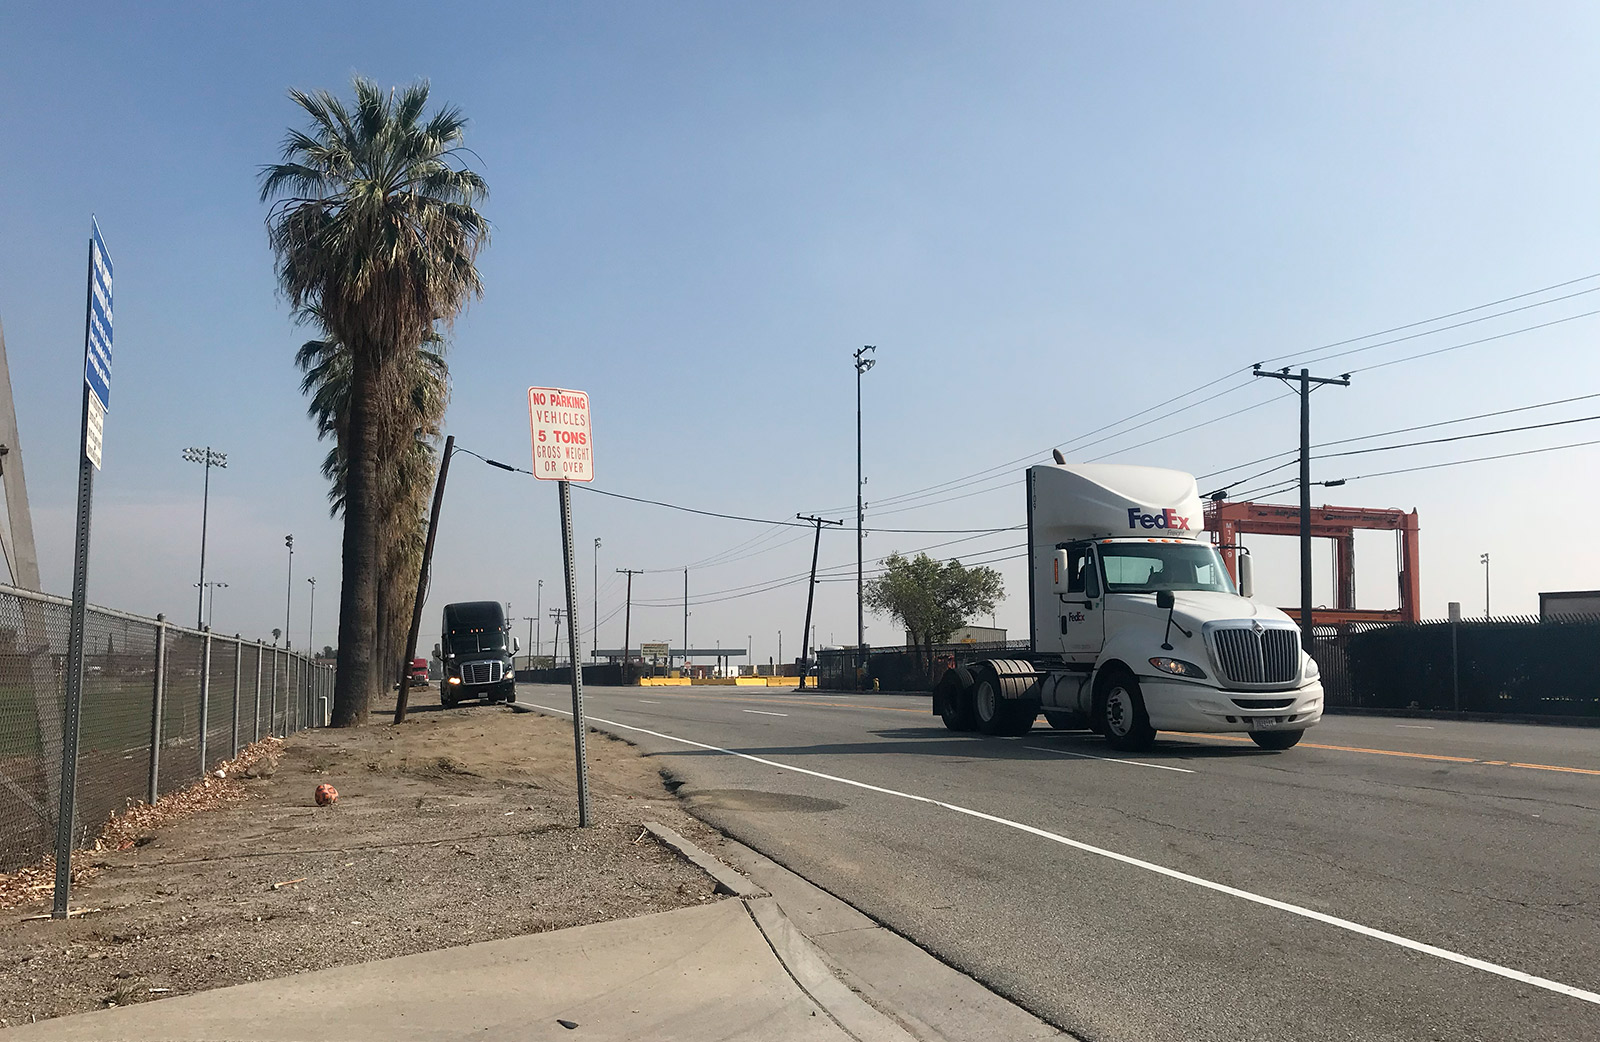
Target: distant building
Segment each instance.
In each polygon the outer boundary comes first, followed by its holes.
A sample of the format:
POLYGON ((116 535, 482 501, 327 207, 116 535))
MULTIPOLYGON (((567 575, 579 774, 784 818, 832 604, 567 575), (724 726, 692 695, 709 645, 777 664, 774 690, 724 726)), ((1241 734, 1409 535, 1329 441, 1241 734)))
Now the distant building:
MULTIPOLYGON (((1007 629, 994 627, 966 626, 955 631, 945 643, 1004 643, 1007 639, 1007 629)), ((904 642, 908 646, 915 644, 908 631, 904 642)))
POLYGON ((1573 591, 1539 592, 1540 616, 1541 621, 1564 616, 1600 616, 1600 590, 1595 591, 1573 591))

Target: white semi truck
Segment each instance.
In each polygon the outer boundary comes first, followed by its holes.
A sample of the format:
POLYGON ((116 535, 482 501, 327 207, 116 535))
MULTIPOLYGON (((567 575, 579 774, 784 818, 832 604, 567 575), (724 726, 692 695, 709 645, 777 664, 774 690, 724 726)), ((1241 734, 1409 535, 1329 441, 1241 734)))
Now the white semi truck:
POLYGON ((1004 734, 1025 734, 1041 711, 1054 728, 1094 730, 1120 751, 1148 748, 1158 731, 1243 732, 1265 749, 1289 749, 1323 714, 1323 692, 1316 663, 1302 650, 1299 629, 1283 611, 1253 601, 1249 554, 1239 552, 1240 588, 1236 588, 1217 548, 1203 537, 1203 510, 1195 478, 1179 471, 1136 466, 1062 463, 1033 466, 1027 472, 1031 653, 964 663, 948 670, 934 690, 933 709, 951 730, 1004 734))

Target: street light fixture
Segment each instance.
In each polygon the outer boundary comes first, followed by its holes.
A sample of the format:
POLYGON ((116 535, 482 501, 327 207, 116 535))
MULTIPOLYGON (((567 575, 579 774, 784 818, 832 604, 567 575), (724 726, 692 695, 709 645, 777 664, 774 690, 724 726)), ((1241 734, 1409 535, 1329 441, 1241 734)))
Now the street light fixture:
POLYGON ((202 597, 206 597, 206 591, 209 590, 209 602, 204 623, 205 630, 211 630, 214 616, 214 602, 216 588, 228 588, 229 583, 213 581, 211 582, 197 583, 196 586, 200 587, 202 597))
POLYGON ((227 465, 227 454, 213 450, 208 446, 204 448, 186 447, 182 452, 182 458, 186 461, 204 464, 205 470, 203 490, 202 535, 200 558, 199 594, 197 600, 197 628, 204 624, 205 565, 208 517, 209 485, 209 471, 213 466, 225 469, 227 465))

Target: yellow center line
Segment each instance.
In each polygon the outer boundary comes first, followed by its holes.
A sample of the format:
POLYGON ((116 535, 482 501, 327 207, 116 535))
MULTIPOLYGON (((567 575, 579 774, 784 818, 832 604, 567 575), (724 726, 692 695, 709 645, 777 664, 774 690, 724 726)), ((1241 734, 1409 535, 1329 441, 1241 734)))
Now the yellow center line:
MULTIPOLYGON (((1302 741, 1297 747, 1356 753, 1492 766, 1503 766, 1600 776, 1600 770, 1552 765, 1489 760, 1405 751, 1311 743, 1302 741)), ((1165 732, 1178 736, 1191 738, 1238 742, 1250 742, 1250 738, 1231 735, 1182 732, 1165 732)))

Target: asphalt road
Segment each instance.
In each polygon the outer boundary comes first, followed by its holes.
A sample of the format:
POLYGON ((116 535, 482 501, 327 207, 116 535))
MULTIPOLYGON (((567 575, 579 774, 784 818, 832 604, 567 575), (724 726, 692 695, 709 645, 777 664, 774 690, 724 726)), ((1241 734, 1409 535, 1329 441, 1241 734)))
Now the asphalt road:
MULTIPOLYGON (((1163 735, 1152 752, 1118 758, 1094 736, 1039 727, 1018 740, 951 734, 919 698, 772 693, 757 689, 590 688, 585 699, 590 721, 659 755, 697 815, 837 895, 1038 1015, 1087 1040, 1600 1040, 1600 730, 1330 716, 1294 750, 1269 754, 1238 738, 1163 735)), ((556 709, 571 707, 567 688, 523 686, 518 701, 556 709)))

